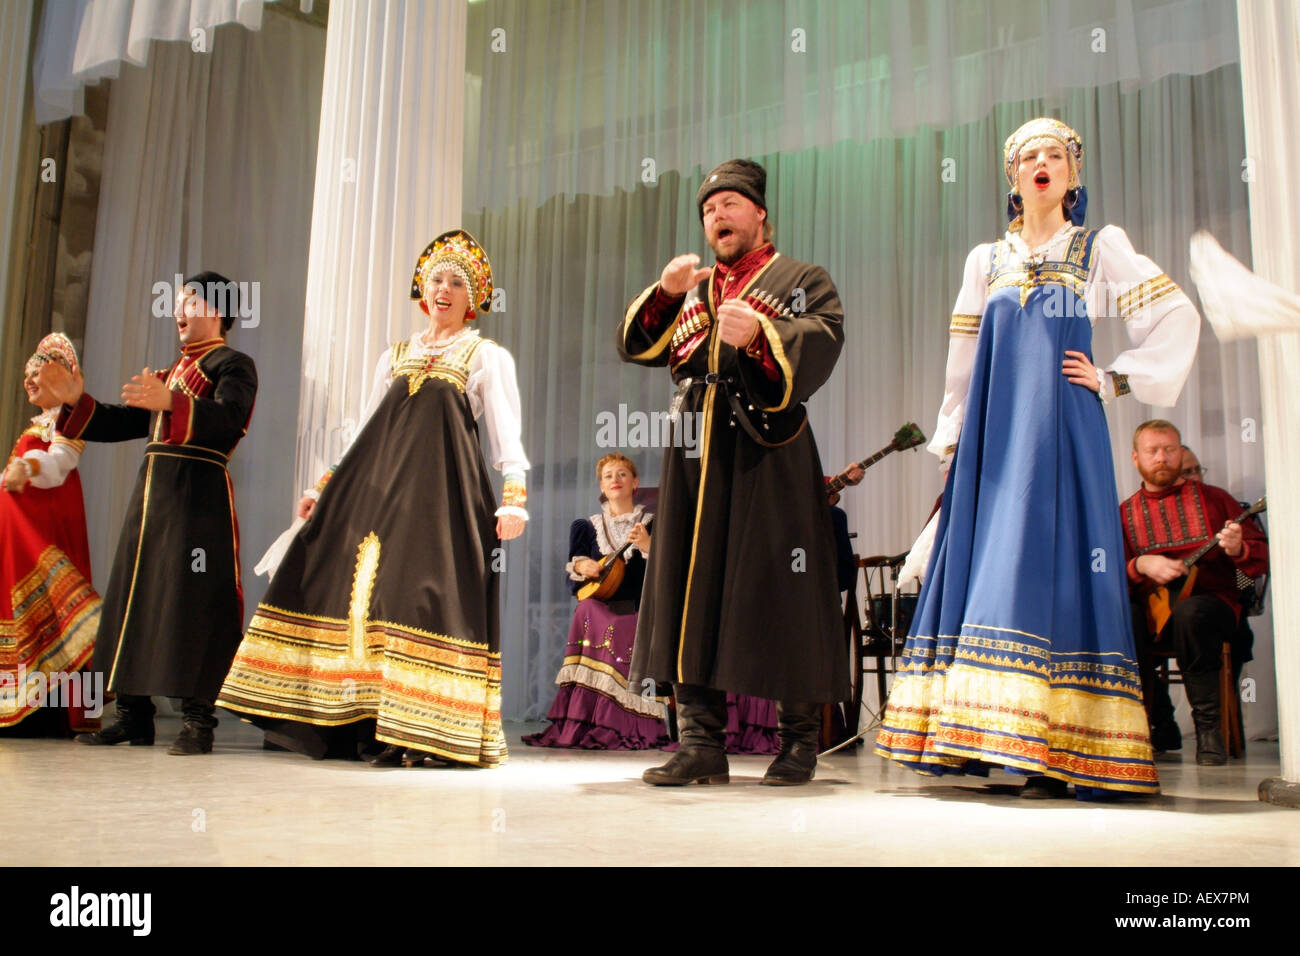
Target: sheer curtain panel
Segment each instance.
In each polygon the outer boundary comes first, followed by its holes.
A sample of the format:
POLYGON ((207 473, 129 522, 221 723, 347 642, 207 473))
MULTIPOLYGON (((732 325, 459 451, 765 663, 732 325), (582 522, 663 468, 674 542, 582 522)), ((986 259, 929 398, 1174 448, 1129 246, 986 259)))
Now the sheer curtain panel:
POLYGON ((44 6, 41 33, 34 62, 36 121, 43 124, 82 113, 83 87, 105 78, 118 78, 122 64, 144 66, 148 61, 152 40, 183 41, 196 52, 213 52, 213 29, 225 23, 236 23, 252 31, 261 29, 264 0, 50 0, 44 6))
MULTIPOLYGON (((275 15, 259 33, 224 26, 212 55, 195 55, 186 44, 156 44, 145 68, 127 67, 112 87, 83 361, 88 392, 104 401, 119 402, 121 385, 144 366, 167 367, 178 355, 177 333, 168 301, 157 310, 155 283, 173 284, 174 276, 211 268, 256 291, 257 312, 235 323, 228 342, 256 360, 261 384, 251 426, 230 464, 240 522, 246 608, 260 597, 266 580, 250 576, 251 565, 289 520, 294 483, 292 453, 295 430, 312 192, 309 171, 315 156, 325 38, 320 28, 275 15)), ((142 442, 88 446, 81 464, 96 586, 106 585, 118 533, 141 460, 142 442)))

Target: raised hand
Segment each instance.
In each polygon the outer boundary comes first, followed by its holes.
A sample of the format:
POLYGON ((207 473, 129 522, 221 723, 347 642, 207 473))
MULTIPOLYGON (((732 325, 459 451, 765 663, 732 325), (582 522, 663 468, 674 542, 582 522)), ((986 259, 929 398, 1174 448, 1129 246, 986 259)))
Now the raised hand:
POLYGON ((699 268, 700 257, 696 254, 691 253, 678 256, 669 261, 661 274, 660 287, 667 295, 683 295, 705 278, 711 273, 711 269, 699 268))
POLYGON ((37 375, 37 382, 62 404, 74 406, 84 392, 84 380, 80 372, 75 375, 58 362, 44 362, 37 375))
POLYGON ((143 408, 154 411, 168 411, 172 404, 171 390, 153 373, 146 366, 139 375, 133 376, 131 380, 123 386, 122 397, 125 404, 131 407, 143 408))

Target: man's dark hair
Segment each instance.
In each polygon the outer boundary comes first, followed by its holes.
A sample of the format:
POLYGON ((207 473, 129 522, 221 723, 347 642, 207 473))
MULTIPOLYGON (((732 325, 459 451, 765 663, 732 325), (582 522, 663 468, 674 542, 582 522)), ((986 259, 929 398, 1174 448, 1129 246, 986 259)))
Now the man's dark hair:
POLYGON ((206 269, 189 277, 184 280, 184 286, 194 289, 199 296, 220 313, 223 335, 227 333, 233 325, 235 317, 240 314, 240 301, 238 284, 220 274, 206 269))

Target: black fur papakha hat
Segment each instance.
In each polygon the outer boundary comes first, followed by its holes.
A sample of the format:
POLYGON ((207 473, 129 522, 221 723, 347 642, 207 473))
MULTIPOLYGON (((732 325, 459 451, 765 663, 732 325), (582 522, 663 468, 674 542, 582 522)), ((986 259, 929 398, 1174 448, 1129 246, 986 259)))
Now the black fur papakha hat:
POLYGON ((746 159, 734 159, 721 163, 706 176, 697 193, 697 206, 701 220, 703 219, 703 205, 709 196, 719 191, 730 190, 740 193, 748 198, 761 208, 766 210, 765 192, 766 186, 766 171, 760 164, 746 159))

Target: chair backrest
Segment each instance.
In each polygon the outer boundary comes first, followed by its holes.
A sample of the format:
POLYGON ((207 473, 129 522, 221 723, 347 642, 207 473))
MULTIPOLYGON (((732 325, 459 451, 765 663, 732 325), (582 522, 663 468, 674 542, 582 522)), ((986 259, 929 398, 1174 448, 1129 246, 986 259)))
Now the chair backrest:
POLYGON ((659 494, 659 490, 658 486, 639 486, 634 495, 634 504, 643 506, 646 512, 655 513, 657 509, 657 502, 659 494))

